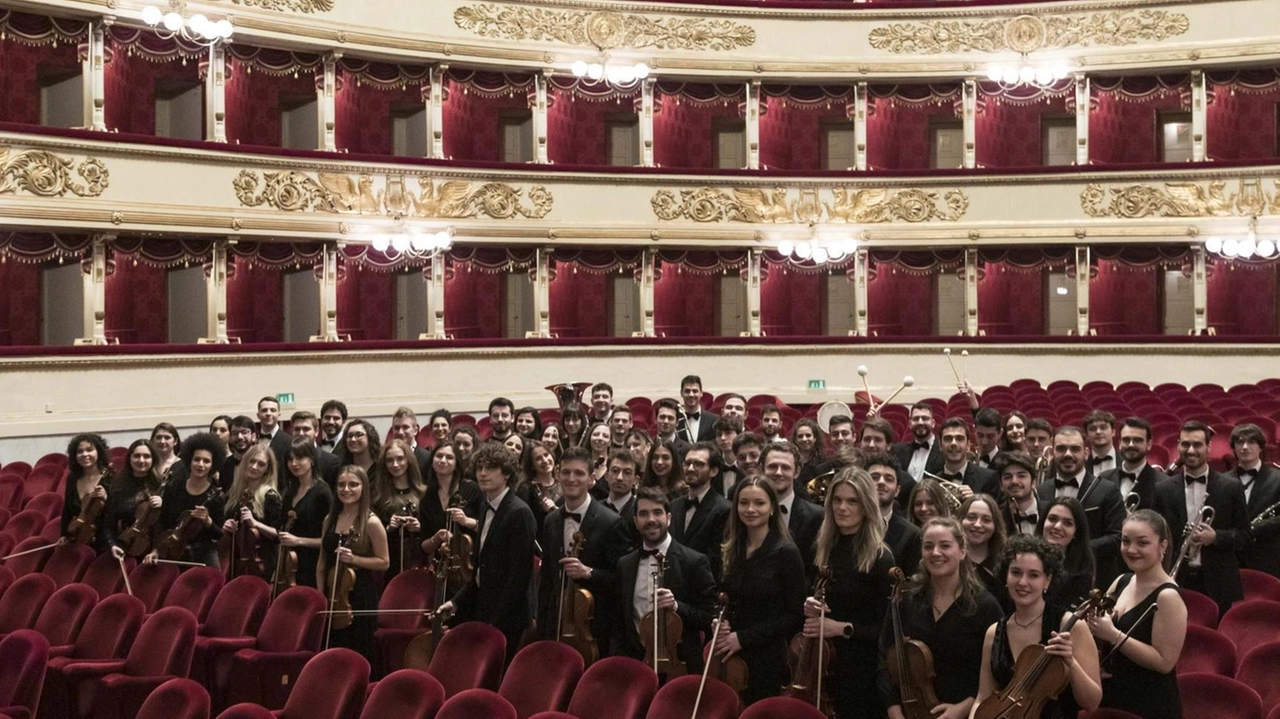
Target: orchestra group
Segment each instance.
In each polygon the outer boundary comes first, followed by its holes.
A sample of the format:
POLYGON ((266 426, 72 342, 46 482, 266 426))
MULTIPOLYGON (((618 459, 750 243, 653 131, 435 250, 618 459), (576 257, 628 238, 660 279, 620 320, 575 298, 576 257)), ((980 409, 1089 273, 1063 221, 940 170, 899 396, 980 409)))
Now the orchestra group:
POLYGON ((506 635, 509 659, 523 644, 543 638, 567 642, 589 662, 608 655, 641 658, 665 678, 707 672, 739 689, 744 704, 781 693, 799 697, 838 718, 1076 717, 1078 711, 1110 706, 1155 719, 1182 717, 1175 672, 1188 622, 1180 588, 1203 592, 1225 609, 1243 597, 1239 567, 1280 575, 1280 472, 1265 462, 1266 437, 1256 425, 1240 425, 1225 439, 1195 420, 1181 425, 1176 466, 1165 470, 1147 462, 1152 428, 1142 419, 1092 411, 1079 428, 980 407, 971 389, 972 416, 941 418, 923 401, 910 409, 910 436, 899 441, 891 424, 873 412, 857 423, 845 413, 797 420, 786 438, 779 407, 763 406, 758 432, 744 431, 747 400, 730 394, 717 415, 703 408, 701 378, 687 376, 677 398, 653 402, 654 433, 633 427, 631 411, 606 383, 557 388, 559 422, 544 425, 539 411, 497 397, 488 406, 489 438, 438 409, 428 419, 431 442, 419 444, 420 421, 408 407, 396 411, 388 441, 338 400, 292 415, 286 434, 276 399, 260 399, 255 416, 218 416, 205 431, 184 438, 167 422, 129 446, 123 472, 113 472, 103 438, 85 433, 70 441, 62 542, 77 541, 139 561, 193 563, 261 576, 279 591, 294 585, 314 586, 330 600, 329 645, 356 648, 376 663, 373 646, 380 592, 400 572, 421 568, 436 573, 432 636, 463 620, 489 623, 506 635), (1230 474, 1210 471, 1209 448, 1228 440, 1236 460, 1230 474))

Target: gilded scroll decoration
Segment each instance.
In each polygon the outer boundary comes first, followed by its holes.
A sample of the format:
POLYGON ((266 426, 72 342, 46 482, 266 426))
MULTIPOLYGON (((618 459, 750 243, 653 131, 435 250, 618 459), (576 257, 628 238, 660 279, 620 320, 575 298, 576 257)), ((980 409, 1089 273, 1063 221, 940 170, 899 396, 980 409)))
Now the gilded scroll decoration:
POLYGON ((461 219, 470 218, 511 219, 517 217, 541 219, 551 211, 554 200, 552 194, 543 186, 530 187, 528 192, 504 183, 490 182, 478 184, 464 180, 437 181, 423 177, 416 178, 418 192, 408 189, 403 175, 379 177, 366 173, 355 177, 341 173, 319 172, 313 177, 307 173, 296 171, 261 173, 244 169, 232 183, 240 204, 249 207, 265 206, 285 212, 303 211, 441 219, 461 219))
POLYGON ((503 6, 488 2, 457 8, 454 13, 454 22, 458 27, 481 36, 510 40, 554 41, 572 45, 591 45, 601 49, 651 47, 666 50, 722 51, 754 45, 756 38, 755 30, 749 26, 728 21, 703 18, 652 18, 640 15, 610 11, 565 11, 542 8, 503 6))
POLYGON ((1118 46, 1163 40, 1186 33, 1191 23, 1185 14, 1160 10, 1117 10, 1077 15, 1021 15, 1009 19, 965 20, 938 20, 915 23, 895 23, 871 30, 869 41, 873 48, 900 54, 938 54, 947 53, 1016 51, 1024 54, 1043 49, 1057 49, 1075 46, 1118 46))
POLYGON ((95 158, 87 158, 74 166, 73 160, 42 150, 24 150, 11 155, 11 147, 0 145, 0 195, 15 194, 21 190, 40 197, 61 197, 69 193, 81 197, 99 197, 109 185, 109 173, 103 162, 95 158), (83 180, 85 184, 78 183, 72 174, 83 180))
POLYGON ((306 13, 307 14, 332 11, 334 6, 334 0, 232 0, 236 4, 251 7, 255 7, 273 11, 306 13))
POLYGON ((1225 180, 1215 180, 1204 184, 1193 182, 1164 183, 1160 185, 1114 185, 1107 188, 1097 183, 1090 184, 1081 192, 1080 201, 1082 210, 1089 216, 1098 218, 1109 217, 1132 219, 1151 217, 1187 217, 1253 216, 1280 211, 1280 181, 1276 181, 1277 192, 1273 194, 1262 191, 1257 180, 1239 181, 1238 192, 1229 192, 1225 180))
POLYGON ((684 219, 696 222, 793 223, 822 222, 836 224, 870 224, 896 222, 959 221, 970 205, 967 196, 958 189, 948 190, 940 197, 938 192, 912 188, 897 190, 885 188, 851 189, 840 187, 829 190, 830 199, 819 202, 815 190, 802 190, 797 199, 791 199, 787 189, 734 188, 729 191, 706 187, 690 190, 680 190, 678 196, 673 190, 659 190, 651 200, 652 209, 659 219, 670 221, 684 219))

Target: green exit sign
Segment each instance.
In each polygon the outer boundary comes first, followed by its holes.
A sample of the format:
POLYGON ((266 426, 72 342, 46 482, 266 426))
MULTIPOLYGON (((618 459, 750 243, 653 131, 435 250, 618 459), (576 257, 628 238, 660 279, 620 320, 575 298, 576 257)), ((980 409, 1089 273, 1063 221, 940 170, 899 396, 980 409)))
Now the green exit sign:
POLYGON ((295 402, 295 397, 294 393, 278 393, 276 396, 277 402, 283 407, 289 405, 293 405, 295 402))
POLYGON ((824 379, 810 379, 808 382, 808 390, 821 390, 826 388, 826 384, 824 379))

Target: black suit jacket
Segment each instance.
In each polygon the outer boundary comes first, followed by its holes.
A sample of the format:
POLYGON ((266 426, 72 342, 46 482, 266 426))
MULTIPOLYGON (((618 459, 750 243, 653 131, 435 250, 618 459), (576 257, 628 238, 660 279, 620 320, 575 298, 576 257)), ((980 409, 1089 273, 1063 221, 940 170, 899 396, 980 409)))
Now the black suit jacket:
MULTIPOLYGON (((716 611, 717 586, 712 574, 708 558, 680 544, 673 539, 668 547, 666 572, 661 585, 672 591, 677 603, 676 610, 683 623, 683 633, 678 653, 690 673, 700 672, 703 667, 701 633, 710 631, 710 625, 716 611)), ((617 586, 615 594, 618 598, 616 623, 619 629, 613 636, 611 655, 643 659, 645 653, 643 644, 637 631, 633 600, 639 575, 640 551, 636 550, 622 556, 617 565, 617 586)))
MULTIPOLYGON (((630 500, 619 514, 626 524, 630 541, 629 546, 629 550, 634 549, 640 546, 641 540, 639 531, 636 527, 635 522, 637 500, 633 494, 630 500)), ((610 508, 611 505, 607 504, 608 500, 606 497, 606 508, 610 508)))
MULTIPOLYGON (((580 562, 591 569, 591 577, 575 582, 592 593, 594 600, 594 615, 591 628, 602 656, 607 656, 614 619, 616 570, 619 559, 630 550, 631 537, 622 518, 599 501, 593 499, 586 508, 579 528, 585 539, 579 558, 580 562)), ((563 535, 566 509, 562 505, 545 517, 540 540, 543 552, 538 593, 538 632, 543 639, 554 639, 557 634, 557 618, 562 574, 559 560, 565 556, 563 535)))
POLYGON ((337 456, 331 453, 322 451, 317 453, 317 471, 321 478, 329 485, 331 490, 336 490, 336 483, 338 474, 341 468, 341 463, 337 456))
POLYGON ((824 510, 820 506, 798 495, 793 498, 792 506, 788 515, 788 528, 793 542, 798 548, 804 561, 806 576, 811 581, 816 572, 813 566, 814 562, 816 540, 823 521, 824 510))
MULTIPOLYGON (((1012 536, 1021 532, 1016 523, 1014 503, 1012 498, 1006 497, 1001 502, 1001 512, 1004 523, 1007 536, 1012 536)), ((1044 518, 1048 503, 1036 497, 1036 508, 1038 520, 1044 518)), ((1043 522, 1037 521, 1037 527, 1042 526, 1043 522)))
MULTIPOLYGON (((1237 552, 1248 545, 1248 527, 1247 506, 1242 485, 1237 478, 1211 471, 1208 476, 1205 504, 1213 508, 1215 514, 1212 524, 1216 537, 1214 544, 1201 548, 1201 571, 1207 593, 1219 604, 1220 611, 1225 613, 1232 603, 1243 599, 1237 552)), ((1180 471, 1155 488, 1154 509, 1166 519, 1173 534, 1173 555, 1176 561, 1177 551, 1181 547, 1188 520, 1186 505, 1186 484, 1184 474, 1180 471)))
POLYGON ((1240 552, 1240 562, 1242 567, 1265 572, 1280 578, 1280 513, 1271 519, 1260 522, 1256 528, 1252 526, 1253 520, 1264 511, 1280 502, 1280 470, 1264 462, 1257 477, 1253 480, 1252 489, 1247 500, 1247 514, 1251 524, 1249 545, 1240 552))
MULTIPOLYGON (((933 474, 940 474, 945 462, 942 454, 939 440, 934 436, 924 470, 933 474)), ((890 452, 898 461, 901 467, 905 472, 909 466, 913 452, 911 442, 894 443, 890 448, 890 452)))
POLYGON ((419 445, 413 448, 413 454, 419 466, 421 476, 426 477, 431 466, 432 462, 432 451, 419 445))
POLYGON ((894 511, 889 521, 885 535, 884 542, 893 553, 895 564, 909 577, 918 569, 921 557, 922 534, 920 529, 908 521, 904 513, 898 511, 894 511))
POLYGON ((720 416, 706 410, 702 410, 700 416, 697 437, 691 437, 686 434, 683 438, 693 444, 704 441, 714 441, 715 437, 714 425, 720 416))
POLYGON ((271 452, 275 455, 278 465, 278 473, 282 471, 287 471, 286 465, 290 452, 293 437, 281 425, 274 436, 270 438, 268 446, 271 452))
POLYGON ((504 633, 509 643, 518 641, 530 622, 529 587, 533 577, 534 546, 537 533, 532 511, 511 489, 503 498, 490 520, 486 507, 488 498, 482 500, 480 522, 477 526, 473 561, 477 571, 472 580, 453 597, 459 621, 477 620, 491 624, 504 633), (486 518, 493 523, 482 547, 480 540, 484 533, 486 518))
POLYGON ((672 501, 670 534, 677 542, 708 557, 714 576, 719 580, 721 565, 721 545, 724 540, 725 525, 731 509, 730 501, 713 491, 708 491, 703 498, 688 527, 685 527, 685 518, 688 501, 687 494, 672 501))
MULTIPOLYGON (((1137 477, 1136 483, 1131 491, 1136 492, 1140 498, 1139 509, 1149 509, 1153 507, 1155 486, 1166 479, 1169 477, 1150 464, 1146 464, 1137 477)), ((1115 468, 1101 473, 1100 478, 1112 481, 1119 487, 1121 486, 1121 468, 1115 468)))
MULTIPOLYGON (((1001 496, 1001 488, 999 478, 995 471, 981 467, 975 462, 967 462, 964 471, 958 480, 948 480, 952 481, 958 481, 972 489, 975 494, 986 493, 999 500, 1001 496)), ((936 473, 946 479, 945 467, 936 473)))
MULTIPOLYGON (((1095 557, 1097 586, 1106 587, 1121 573, 1120 542, 1122 526, 1126 515, 1118 486, 1115 482, 1094 477, 1087 470, 1076 497, 1084 508, 1090 539, 1090 544, 1095 557)), ((1037 490, 1037 498, 1043 508, 1055 500, 1056 490, 1055 480, 1051 479, 1042 483, 1037 490)), ((1043 525, 1043 510, 1040 517, 1043 525)))

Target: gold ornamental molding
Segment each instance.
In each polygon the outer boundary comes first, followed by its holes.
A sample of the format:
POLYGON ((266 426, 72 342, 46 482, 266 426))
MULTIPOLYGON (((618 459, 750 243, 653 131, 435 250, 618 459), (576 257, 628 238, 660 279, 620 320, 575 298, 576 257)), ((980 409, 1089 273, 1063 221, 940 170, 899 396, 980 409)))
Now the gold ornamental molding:
POLYGON ((1280 180, 1273 180, 1275 193, 1264 191, 1258 178, 1244 178, 1236 181, 1237 191, 1228 193, 1226 180, 1214 180, 1207 183, 1188 182, 1166 183, 1159 185, 1140 184, 1103 186, 1097 183, 1088 184, 1080 194, 1081 207, 1089 217, 1133 219, 1149 217, 1180 217, 1193 218, 1235 216, 1247 217, 1268 214, 1280 214, 1280 180))
POLYGON ((820 200, 818 189, 800 189, 797 199, 790 199, 788 189, 776 188, 771 191, 753 188, 734 188, 729 191, 705 187, 691 190, 681 190, 678 198, 672 190, 658 190, 651 200, 652 211, 659 219, 668 221, 687 219, 695 222, 790 223, 872 224, 900 221, 910 223, 933 221, 956 222, 963 217, 969 206, 968 197, 959 189, 947 190, 940 199, 938 192, 912 188, 899 190, 876 188, 851 190, 841 187, 829 189, 831 201, 820 200))
POLYGON ((285 212, 314 212, 428 218, 462 219, 469 218, 512 219, 516 216, 540 220, 551 211, 554 199, 544 186, 532 186, 527 193, 528 205, 522 201, 523 190, 504 183, 486 182, 478 185, 468 180, 448 180, 438 183, 431 178, 417 177, 418 193, 407 189, 404 175, 388 175, 381 179, 382 188, 375 191, 376 176, 367 173, 354 177, 342 173, 320 172, 313 178, 310 174, 296 170, 262 173, 243 169, 233 181, 234 192, 242 206, 251 207, 267 206, 285 212))
POLYGON ((754 45, 757 34, 752 27, 728 21, 703 18, 651 18, 635 14, 610 11, 560 11, 543 8, 500 6, 489 2, 456 8, 453 19, 457 26, 480 36, 511 40, 553 41, 573 45, 591 45, 603 50, 618 48, 654 48, 665 50, 723 51, 754 45))
POLYGON ((334 0, 232 0, 234 4, 282 12, 292 12, 309 14, 321 12, 331 12, 334 7, 334 0))
POLYGON ((15 194, 21 190, 39 197, 62 197, 69 193, 81 197, 99 197, 109 184, 109 173, 103 162, 95 158, 87 158, 74 167, 74 173, 87 183, 81 185, 73 177, 73 161, 45 150, 25 150, 10 156, 11 148, 0 144, 0 195, 15 194))
POLYGON ((1118 46, 1160 41, 1186 33, 1191 25, 1186 14, 1158 10, 1116 11, 1078 15, 1020 15, 1009 19, 965 20, 938 20, 915 23, 896 23, 873 29, 868 36, 871 47, 899 54, 928 54, 1013 51, 1025 54, 1043 49, 1058 49, 1073 46, 1118 46))

